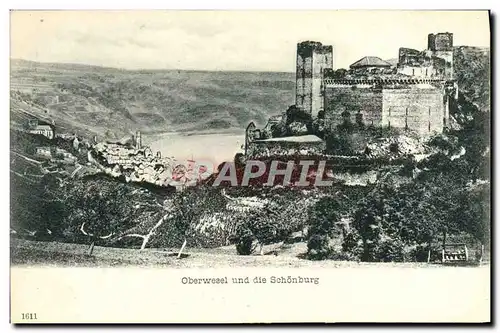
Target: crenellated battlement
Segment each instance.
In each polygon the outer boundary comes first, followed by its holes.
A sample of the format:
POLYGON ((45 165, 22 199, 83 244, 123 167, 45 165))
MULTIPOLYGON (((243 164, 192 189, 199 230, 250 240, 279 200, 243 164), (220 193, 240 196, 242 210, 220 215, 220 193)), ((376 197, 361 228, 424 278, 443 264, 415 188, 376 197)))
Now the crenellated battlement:
POLYGON ((333 47, 314 41, 306 41, 297 44, 296 81, 296 108, 310 114, 313 119, 320 116, 324 118, 324 126, 333 134, 337 125, 354 122, 364 125, 385 126, 408 130, 425 135, 442 132, 449 122, 449 102, 451 98, 456 98, 458 90, 453 71, 453 33, 445 33, 428 34, 428 48, 422 51, 405 47, 399 48, 397 62, 384 60, 375 56, 365 56, 349 66, 349 69, 340 69, 334 70, 333 47))
POLYGON ((404 85, 429 84, 446 84, 448 81, 441 79, 432 79, 414 78, 410 78, 406 79, 400 78, 402 79, 324 79, 325 86, 332 85, 393 85, 397 84, 404 85))

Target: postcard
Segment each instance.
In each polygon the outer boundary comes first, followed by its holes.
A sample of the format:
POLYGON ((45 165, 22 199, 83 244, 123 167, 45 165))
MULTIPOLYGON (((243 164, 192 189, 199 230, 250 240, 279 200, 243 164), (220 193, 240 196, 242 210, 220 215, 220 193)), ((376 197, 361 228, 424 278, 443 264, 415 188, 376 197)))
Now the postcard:
POLYGON ((491 122, 491 85, 490 15, 488 11, 390 11, 371 10, 275 11, 193 11, 184 10, 72 11, 11 10, 10 17, 10 242, 11 322, 15 324, 62 323, 490 323, 491 319, 490 130, 491 122))

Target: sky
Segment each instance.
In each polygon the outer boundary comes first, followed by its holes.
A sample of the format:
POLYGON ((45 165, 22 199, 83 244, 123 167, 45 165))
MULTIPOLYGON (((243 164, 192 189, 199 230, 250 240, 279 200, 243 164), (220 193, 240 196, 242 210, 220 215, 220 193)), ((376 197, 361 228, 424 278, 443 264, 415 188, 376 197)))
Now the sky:
POLYGON ((334 47, 334 68, 345 68, 364 56, 378 56, 384 59, 397 58, 399 47, 408 47, 422 50, 427 48, 427 33, 450 32, 454 33, 454 45, 463 45, 488 47, 490 40, 488 12, 482 11, 272 11, 148 11, 11 11, 11 58, 45 62, 77 63, 131 69, 167 69, 295 72, 296 43, 306 40, 315 40, 334 47))

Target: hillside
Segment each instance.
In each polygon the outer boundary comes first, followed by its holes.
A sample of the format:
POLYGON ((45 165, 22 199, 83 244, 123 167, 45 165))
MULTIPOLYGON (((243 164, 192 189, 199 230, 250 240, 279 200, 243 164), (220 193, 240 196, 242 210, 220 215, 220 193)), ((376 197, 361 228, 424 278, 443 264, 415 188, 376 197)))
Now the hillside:
POLYGON ((242 130, 251 120, 263 126, 270 115, 278 114, 294 103, 294 77, 293 73, 251 72, 214 72, 159 70, 136 71, 81 65, 40 63, 22 60, 11 60, 11 123, 22 122, 28 112, 41 118, 54 120, 59 127, 72 131, 111 136, 120 136, 133 132, 138 129, 147 132, 203 131, 208 129, 225 130, 242 130))
POLYGON ((491 83, 490 62, 490 48, 484 48, 465 46, 458 46, 454 48, 455 76, 461 93, 470 101, 478 106, 479 110, 486 112, 490 112, 490 87, 491 83))
MULTIPOLYGON (((450 108, 460 126, 429 142, 438 151, 423 160, 408 162, 402 171, 389 170, 375 185, 356 187, 339 184, 310 191, 292 190, 286 187, 229 187, 227 191, 211 186, 194 186, 178 192, 162 191, 88 172, 80 173, 79 169, 64 170, 69 176, 48 168, 40 161, 33 160, 28 148, 47 144, 44 137, 25 139, 11 135, 14 150, 11 156, 11 236, 15 238, 84 244, 129 248, 180 248, 189 237, 189 248, 219 248, 238 242, 234 237, 242 221, 253 227, 253 221, 273 221, 274 225, 255 229, 258 234, 283 235, 287 232, 303 232, 305 223, 311 224, 311 219, 327 215, 323 208, 336 207, 329 221, 360 216, 376 216, 387 223, 387 230, 404 225, 414 229, 401 239, 404 230, 398 229, 394 243, 378 247, 376 251, 394 251, 402 255, 410 244, 439 244, 441 231, 450 229, 465 233, 489 247, 489 138, 484 134, 489 132, 489 50, 457 46, 455 67, 460 89, 459 97, 450 108), (400 171, 413 176, 412 181, 390 188, 400 177, 400 171), (318 206, 317 215, 312 209, 322 197, 334 200, 318 206), (431 239, 417 239, 423 230, 432 232, 431 239), (386 211, 395 211, 390 219, 382 219, 386 211), (377 209, 378 201, 387 203, 384 209, 377 209), (463 151, 457 158, 450 156, 456 150, 463 151)), ((251 119, 259 118, 261 125, 269 115, 277 113, 293 102, 293 78, 291 74, 267 73, 231 73, 164 71, 143 72, 94 67, 16 62, 19 66, 13 71, 11 98, 11 125, 25 121, 29 113, 48 120, 55 120, 58 128, 104 134, 108 131, 119 134, 139 128, 145 131, 198 131, 208 128, 241 131, 251 119)), ((363 232, 362 226, 371 221, 358 220, 358 233, 363 232)), ((359 255, 356 240, 349 255, 359 255)), ((28 255, 32 250, 23 246, 17 253, 28 255)), ((195 139, 203 145, 210 145, 208 140, 199 136, 195 139)), ((462 239, 457 232, 443 237, 462 239)), ((38 250, 50 257, 54 252, 45 249, 38 250)), ((85 160, 86 153, 83 149, 80 153, 85 160)), ((244 241, 245 228, 240 235, 244 241)), ((409 146, 403 141, 400 147, 409 146)))
MULTIPOLYGON (((23 123, 28 115, 35 116, 48 121, 54 120, 60 130, 88 135, 97 135, 115 138, 134 132, 139 129, 145 132, 175 132, 215 130, 220 131, 241 131, 251 121, 255 121, 258 127, 264 126, 269 116, 278 114, 294 103, 294 73, 252 72, 217 72, 162 70, 136 71, 76 64, 42 63, 13 59, 11 63, 11 124, 23 123)), ((461 92, 482 111, 489 111, 490 97, 490 52, 488 48, 457 46, 455 50, 455 73, 461 92)))

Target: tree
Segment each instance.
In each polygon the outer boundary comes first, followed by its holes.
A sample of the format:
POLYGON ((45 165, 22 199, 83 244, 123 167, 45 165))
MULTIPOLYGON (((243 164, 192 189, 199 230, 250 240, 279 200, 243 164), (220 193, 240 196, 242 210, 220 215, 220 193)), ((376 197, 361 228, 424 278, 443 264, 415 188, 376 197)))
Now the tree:
POLYGON ((195 236, 195 230, 204 214, 214 213, 225 207, 226 203, 219 190, 209 186, 198 186, 186 188, 183 192, 175 193, 172 202, 172 221, 173 223, 171 232, 173 237, 183 241, 182 247, 185 247, 189 238, 195 236))
POLYGON ((230 240, 235 243, 237 253, 240 255, 249 255, 253 253, 254 247, 253 249, 254 236, 252 232, 248 227, 247 223, 240 223, 237 227, 234 237, 230 240))
POLYGON ((460 228, 471 235, 482 244, 489 244, 490 240, 491 225, 490 224, 490 188, 489 183, 480 183, 476 184, 472 183, 461 192, 456 203, 459 208, 455 210, 451 218, 457 221, 460 221, 463 228, 460 228))
MULTIPOLYGON (((380 183, 360 204, 356 211, 353 225, 361 237, 363 244, 363 250, 362 261, 384 261, 390 258, 403 261, 406 247, 425 244, 429 250, 440 235, 444 244, 448 235, 463 232, 472 233, 467 221, 468 220, 458 216, 463 215, 465 206, 459 204, 464 194, 470 200, 470 195, 464 193, 464 183, 453 175, 426 171, 413 182, 397 188, 388 184, 380 183)), ((474 209, 470 209, 471 216, 477 216, 474 209)))
POLYGON ((250 211, 242 220, 239 224, 233 241, 236 243, 236 249, 239 254, 249 254, 253 253, 256 247, 260 245, 260 254, 263 255, 263 246, 266 245, 285 241, 290 236, 293 231, 293 226, 290 221, 283 219, 281 206, 272 203, 268 203, 262 208, 250 211))
POLYGON ((332 78, 335 79, 344 79, 348 72, 347 69, 340 68, 340 69, 335 70, 332 75, 332 78))
MULTIPOLYGON (((293 132, 290 127, 294 123, 298 123, 304 125, 307 133, 312 133, 313 128, 312 123, 312 118, 311 114, 304 110, 293 105, 287 109, 286 114, 286 122, 285 124, 289 131, 293 132)), ((293 133, 289 135, 294 135, 293 133)), ((297 127, 297 125, 294 126, 297 127)))
POLYGON ((283 220, 280 215, 280 207, 268 203, 263 209, 258 211, 249 221, 249 228, 260 245, 260 254, 263 255, 263 245, 265 245, 284 241, 292 232, 288 221, 283 220))
POLYGON ((188 238, 193 230, 194 225, 200 220, 203 212, 200 204, 199 206, 198 197, 191 191, 184 191, 175 195, 173 200, 174 214, 174 227, 177 232, 179 237, 183 238, 183 243, 180 253, 185 246, 186 246, 188 238))
POLYGON ((328 258, 333 253, 333 249, 331 245, 331 240, 338 231, 336 227, 336 223, 340 218, 339 209, 340 211, 340 204, 337 198, 330 196, 319 199, 311 208, 309 212, 308 248, 308 257, 312 259, 319 260, 328 258))
POLYGON ((126 237, 137 236, 130 232, 131 228, 140 228, 147 222, 157 217, 163 211, 163 206, 157 202, 157 198, 146 190, 137 187, 104 177, 99 177, 93 179, 73 181, 68 183, 64 191, 65 195, 64 199, 67 206, 68 216, 64 233, 66 240, 77 242, 84 242, 90 239, 89 255, 93 253, 93 248, 96 243, 107 244, 112 244, 126 237))
MULTIPOLYGON (((61 236, 63 228, 64 221, 67 215, 67 211, 63 197, 63 192, 60 185, 59 178, 50 173, 44 175, 40 178, 36 177, 31 178, 20 173, 11 173, 11 202, 10 209, 11 215, 11 229, 15 231, 18 235, 26 234, 37 239, 53 239, 61 236)), ((32 172, 36 172, 36 169, 28 169, 32 172)))
POLYGON ((390 223, 388 219, 390 216, 387 205, 386 198, 393 193, 388 193, 391 189, 383 184, 380 188, 375 188, 373 192, 368 195, 360 204, 354 215, 353 227, 357 230, 362 241, 363 249, 361 259, 363 261, 377 261, 380 256, 380 244, 383 239, 392 236, 389 230, 385 230, 390 223))
MULTIPOLYGON (((354 216, 353 226, 362 240, 361 261, 401 261, 405 259, 404 247, 420 241, 429 241, 428 233, 432 228, 432 222, 428 226, 429 218, 433 213, 427 212, 425 202, 412 191, 412 187, 402 187, 396 188, 389 183, 381 182, 360 202, 354 216)), ((352 244, 345 244, 345 249, 354 248, 352 244)))
POLYGON ((126 237, 135 237, 142 238, 142 242, 141 245, 140 250, 144 250, 153 236, 156 235, 156 232, 159 227, 172 216, 168 213, 164 215, 148 230, 149 231, 145 234, 129 233, 119 238, 119 241, 120 240, 126 237))
POLYGON ((90 239, 90 244, 88 254, 92 255, 96 240, 108 239, 117 233, 124 219, 130 218, 127 216, 123 216, 123 209, 120 203, 123 193, 120 187, 114 187, 100 186, 96 183, 76 183, 70 199, 72 210, 70 213, 72 220, 76 222, 80 225, 79 231, 90 239))
POLYGON ((318 113, 317 117, 312 122, 312 134, 313 134, 321 138, 324 138, 325 134, 325 114, 324 110, 320 110, 318 113))
POLYGON ((278 123, 271 125, 270 129, 271 133, 271 135, 273 138, 286 136, 287 134, 287 128, 286 124, 282 121, 278 122, 278 123))
POLYGON ((330 133, 326 136, 326 149, 328 153, 342 155, 355 155, 355 152, 353 146, 352 140, 352 136, 347 130, 337 127, 337 131, 330 133))

